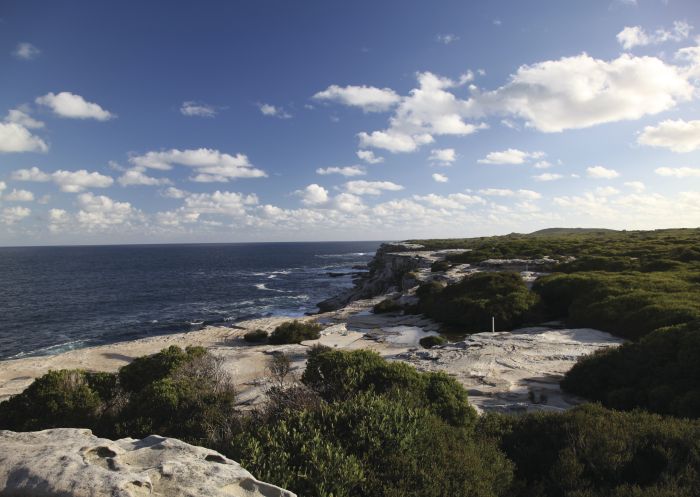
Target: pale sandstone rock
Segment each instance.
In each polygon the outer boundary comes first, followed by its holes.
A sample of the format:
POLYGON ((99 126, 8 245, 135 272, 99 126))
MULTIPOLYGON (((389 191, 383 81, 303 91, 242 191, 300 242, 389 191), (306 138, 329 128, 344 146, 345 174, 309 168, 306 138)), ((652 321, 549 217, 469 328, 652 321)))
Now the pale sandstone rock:
POLYGON ((237 463, 214 451, 191 445, 175 439, 152 436, 139 440, 127 438, 114 441, 94 436, 90 430, 66 428, 22 433, 0 430, 0 495, 11 497, 137 497, 142 496, 185 497, 294 497, 293 493, 270 484, 258 481, 237 463))

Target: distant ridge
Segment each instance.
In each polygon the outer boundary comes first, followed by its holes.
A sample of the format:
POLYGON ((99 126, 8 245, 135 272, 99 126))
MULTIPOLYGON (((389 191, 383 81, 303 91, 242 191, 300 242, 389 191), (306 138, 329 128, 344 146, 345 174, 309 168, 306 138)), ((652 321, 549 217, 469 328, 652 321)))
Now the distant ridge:
POLYGON ((528 235, 554 235, 577 234, 607 234, 617 232, 617 230, 600 228, 548 228, 535 231, 528 235))

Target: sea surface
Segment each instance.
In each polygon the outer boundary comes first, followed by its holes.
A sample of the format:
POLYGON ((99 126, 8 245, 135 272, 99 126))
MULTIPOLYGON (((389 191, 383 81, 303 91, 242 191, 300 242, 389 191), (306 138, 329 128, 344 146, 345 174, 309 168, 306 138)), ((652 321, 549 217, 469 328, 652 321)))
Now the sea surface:
POLYGON ((207 325, 232 325, 241 320, 274 315, 299 316, 316 310, 316 303, 352 286, 351 274, 333 277, 329 273, 352 273, 371 259, 380 242, 323 242, 319 243, 263 243, 239 244, 40 247, 0 248, 0 359, 55 353, 77 348, 156 335, 195 330, 207 325))

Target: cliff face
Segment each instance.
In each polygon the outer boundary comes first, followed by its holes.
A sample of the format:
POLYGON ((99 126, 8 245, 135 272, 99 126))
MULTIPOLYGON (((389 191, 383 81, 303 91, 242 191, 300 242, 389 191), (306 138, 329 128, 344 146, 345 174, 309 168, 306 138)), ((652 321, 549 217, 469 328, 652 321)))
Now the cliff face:
POLYGON ((401 288, 402 278, 409 272, 423 268, 428 268, 435 259, 430 257, 431 252, 423 251, 422 245, 399 243, 382 244, 369 264, 369 273, 357 279, 353 288, 341 294, 328 299, 318 304, 320 312, 326 312, 342 308, 350 302, 361 299, 370 298, 387 292, 393 287, 401 288))
POLYGON ((214 451, 190 445, 175 439, 151 436, 141 440, 125 439, 114 441, 96 437, 88 430, 67 428, 21 433, 0 430, 0 495, 15 497, 133 497, 151 495, 173 497, 295 497, 295 494, 270 484, 258 481, 237 463, 214 451))

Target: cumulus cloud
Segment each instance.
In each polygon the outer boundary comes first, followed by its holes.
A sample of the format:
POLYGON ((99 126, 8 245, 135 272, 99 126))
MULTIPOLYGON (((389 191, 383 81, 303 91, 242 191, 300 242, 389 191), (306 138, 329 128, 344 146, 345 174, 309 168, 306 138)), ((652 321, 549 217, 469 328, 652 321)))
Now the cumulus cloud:
POLYGON ((320 168, 316 169, 316 173, 320 175, 324 175, 339 174, 348 177, 366 175, 366 170, 362 166, 354 165, 353 166, 339 167, 334 167, 320 168))
POLYGON ((276 117, 282 119, 288 119, 292 117, 292 115, 285 111, 282 107, 278 107, 270 104, 262 103, 257 105, 264 116, 272 117, 276 117))
POLYGON ((619 190, 615 188, 610 186, 605 186, 607 187, 600 187, 596 188, 595 192, 596 194, 604 197, 616 195, 620 193, 620 191, 619 190))
POLYGON ((21 189, 20 190, 14 189, 11 192, 3 196, 3 200, 13 202, 30 202, 34 200, 34 194, 29 191, 21 189))
POLYGON ((0 153, 38 152, 46 152, 48 148, 47 144, 40 138, 34 135, 24 126, 20 124, 12 122, 0 123, 0 153))
POLYGON ((509 148, 509 149, 502 151, 489 153, 484 159, 479 159, 477 162, 484 164, 504 164, 513 165, 522 164, 531 159, 537 159, 546 155, 542 152, 527 152, 516 149, 509 148))
POLYGON ((680 178, 696 177, 700 177, 700 168, 682 167, 670 168, 672 167, 661 167, 656 169, 655 168, 655 173, 660 176, 680 178))
POLYGON ((419 146, 430 143, 434 141, 433 137, 429 134, 411 135, 399 132, 390 130, 386 131, 375 131, 370 133, 360 132, 358 135, 360 142, 360 146, 367 147, 381 148, 393 153, 415 151, 419 146))
POLYGON ((382 191, 396 191, 403 190, 404 187, 395 183, 388 181, 373 181, 357 180, 345 183, 345 188, 349 193, 357 195, 378 195, 382 193, 382 191))
POLYGON ((376 156, 373 151, 367 150, 357 150, 356 154, 358 158, 370 164, 375 164, 384 162, 384 157, 376 156))
POLYGON ((186 116, 206 117, 208 118, 215 117, 217 113, 217 109, 213 106, 206 104, 202 103, 198 103, 194 101, 184 101, 180 108, 180 113, 186 116))
POLYGON ((641 193, 645 191, 646 187, 644 183, 640 181, 631 181, 629 182, 625 182, 624 185, 637 193, 641 193))
POLYGON ((0 215, 0 219, 4 224, 11 225, 16 223, 31 215, 31 210, 28 208, 20 206, 16 206, 3 209, 0 215))
POLYGON ((144 173, 144 168, 138 166, 127 170, 116 180, 123 186, 151 186, 166 185, 171 183, 169 179, 165 178, 157 178, 149 176, 144 173))
POLYGON ((15 109, 11 109, 5 118, 5 122, 14 123, 24 127, 28 129, 37 129, 42 128, 46 125, 41 121, 37 120, 33 118, 29 115, 27 110, 22 108, 15 109))
POLYGON ((41 52, 37 47, 30 43, 26 42, 22 42, 17 45, 15 49, 12 53, 14 57, 24 60, 31 60, 39 56, 41 52))
POLYGON ((449 166, 456 161, 457 156, 455 150, 451 148, 447 148, 443 149, 433 149, 427 159, 436 165, 449 166))
POLYGON ((586 170, 588 177, 596 179, 611 179, 621 176, 618 172, 612 169, 606 168, 602 166, 590 166, 586 170))
POLYGON ((539 193, 531 190, 523 189, 515 190, 507 189, 503 189, 489 188, 487 189, 480 189, 478 192, 479 194, 488 196, 507 197, 513 197, 530 201, 539 199, 543 196, 539 193))
POLYGON ((545 169, 553 167, 553 164, 545 160, 541 160, 533 164, 533 167, 537 169, 545 169))
POLYGON ((297 191, 294 193, 301 197, 303 205, 313 206, 316 205, 325 204, 330 199, 328 190, 321 186, 315 183, 309 185, 302 190, 297 191))
POLYGON ((175 187, 168 187, 163 193, 162 191, 162 196, 169 198, 180 199, 185 198, 188 194, 189 193, 183 190, 182 190, 175 187))
POLYGON ((78 195, 77 199, 80 209, 77 214, 76 218, 79 224, 89 231, 94 230, 100 230, 117 225, 121 225, 128 222, 137 215, 137 211, 133 208, 129 202, 120 202, 103 195, 95 195, 88 192, 78 195))
POLYGON ((197 149, 180 150, 174 149, 158 152, 152 151, 145 154, 130 157, 129 161, 133 166, 162 170, 170 170, 175 165, 181 165, 193 168, 197 174, 191 179, 196 182, 227 182, 232 179, 243 178, 251 178, 268 177, 264 171, 256 168, 250 163, 247 156, 243 154, 230 155, 214 149, 201 148, 197 149))
POLYGON ((433 207, 444 209, 463 209, 473 205, 486 203, 481 197, 460 193, 456 193, 443 196, 435 194, 430 194, 422 196, 414 194, 413 199, 419 202, 427 204, 433 207))
POLYGON ((95 119, 99 121, 106 121, 116 117, 115 115, 104 109, 98 104, 86 101, 82 96, 65 91, 57 94, 49 93, 43 96, 36 98, 35 102, 40 105, 48 106, 56 115, 64 118, 85 119, 95 119))
POLYGON ((533 178, 536 181, 542 182, 559 180, 559 179, 563 178, 563 175, 554 173, 545 173, 538 175, 534 175, 533 178))
POLYGON ((436 182, 441 183, 447 183, 450 179, 445 175, 437 173, 433 173, 432 175, 432 179, 436 182))
POLYGON ((350 86, 341 87, 337 85, 331 85, 326 89, 315 94, 312 98, 316 100, 336 102, 348 106, 359 107, 365 112, 377 112, 386 111, 390 109, 400 101, 399 95, 390 88, 380 88, 369 86, 350 86))
POLYGON ((76 193, 81 192, 88 188, 106 188, 112 185, 114 181, 112 177, 101 174, 97 172, 92 172, 82 169, 83 170, 72 171, 58 170, 51 174, 52 181, 56 183, 63 192, 76 193))
POLYGON ((672 29, 668 30, 661 28, 651 33, 647 33, 641 26, 627 26, 615 36, 624 49, 628 50, 637 46, 643 46, 663 43, 669 41, 679 42, 687 38, 693 28, 690 24, 685 21, 674 21, 672 29))
POLYGON ((51 180, 51 176, 43 172, 36 167, 32 167, 29 169, 22 169, 16 170, 12 172, 11 177, 14 180, 21 181, 42 182, 46 182, 51 180))
POLYGON ((639 136, 637 140, 639 144, 657 147, 663 147, 679 153, 685 153, 700 149, 700 120, 686 121, 679 119, 677 120, 665 120, 661 122, 656 126, 646 126, 643 131, 639 136))
POLYGON ((461 38, 460 37, 454 34, 447 33, 445 34, 440 34, 436 35, 436 41, 443 44, 448 45, 459 40, 461 38))

